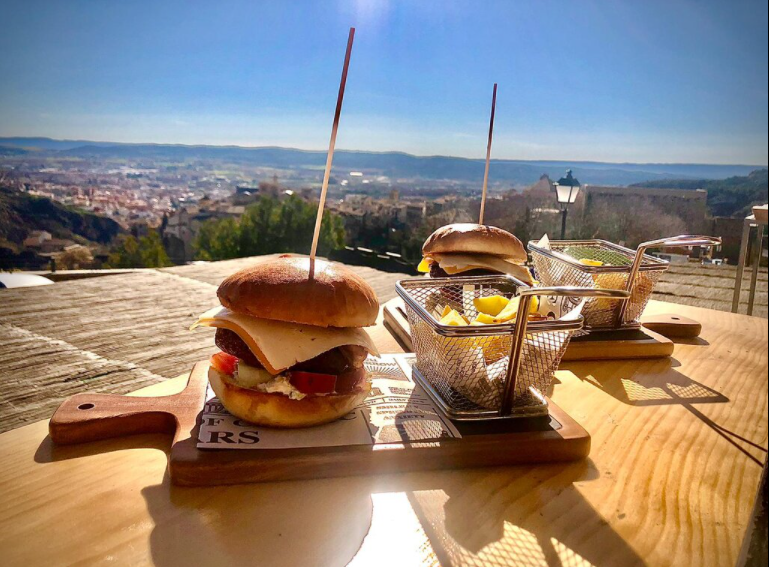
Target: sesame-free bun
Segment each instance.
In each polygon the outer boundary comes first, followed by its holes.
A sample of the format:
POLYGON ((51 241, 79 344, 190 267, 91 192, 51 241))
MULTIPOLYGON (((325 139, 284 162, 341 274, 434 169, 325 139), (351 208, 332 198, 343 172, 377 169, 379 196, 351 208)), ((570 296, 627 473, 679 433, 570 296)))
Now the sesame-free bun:
POLYGON ((527 260, 527 254, 522 242, 512 234, 502 229, 495 227, 470 223, 456 223, 441 227, 431 234, 425 242, 422 249, 423 255, 438 254, 482 254, 498 256, 510 259, 515 262, 522 263, 527 260))
POLYGON ((375 292, 363 278, 341 265, 316 259, 312 273, 310 259, 303 257, 280 257, 259 263, 232 274, 219 286, 217 294, 222 305, 230 310, 261 318, 326 327, 362 327, 374 325, 379 312, 379 305, 375 292))
POLYGON ((369 381, 365 379, 360 390, 349 394, 332 394, 321 396, 308 396, 300 400, 293 400, 283 394, 260 392, 256 390, 238 386, 231 377, 211 367, 208 374, 209 382, 218 399, 230 413, 241 419, 260 426, 287 428, 297 428, 313 426, 331 422, 349 413, 367 397, 370 389, 369 381))

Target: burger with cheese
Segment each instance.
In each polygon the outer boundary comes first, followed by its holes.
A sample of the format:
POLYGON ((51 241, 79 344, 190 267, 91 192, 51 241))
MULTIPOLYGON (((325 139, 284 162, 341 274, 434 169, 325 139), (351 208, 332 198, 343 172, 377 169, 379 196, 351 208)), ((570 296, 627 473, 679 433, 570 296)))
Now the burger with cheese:
POLYGON ((443 277, 500 274, 508 274, 528 284, 534 281, 528 269, 522 265, 527 259, 527 254, 521 241, 512 234, 502 229, 490 226, 468 223, 457 223, 441 227, 429 236, 422 247, 423 259, 417 268, 420 272, 429 273, 431 277, 443 277))
POLYGON ((380 310, 374 291, 362 278, 342 266, 316 259, 312 268, 309 258, 281 257, 242 270, 230 276, 219 286, 217 294, 221 305, 201 315, 194 326, 216 327, 215 343, 221 351, 211 357, 209 379, 212 388, 225 408, 236 417, 262 426, 283 427, 304 427, 330 422, 347 414, 367 396, 370 386, 364 362, 368 354, 377 354, 376 348, 363 327, 373 325, 380 310))

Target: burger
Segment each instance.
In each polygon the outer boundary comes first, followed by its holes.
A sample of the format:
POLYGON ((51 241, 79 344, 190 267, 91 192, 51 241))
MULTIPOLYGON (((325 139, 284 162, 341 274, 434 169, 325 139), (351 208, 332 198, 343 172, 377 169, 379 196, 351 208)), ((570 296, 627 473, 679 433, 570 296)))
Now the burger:
POLYGON ((379 304, 373 289, 359 276, 342 266, 324 261, 297 257, 282 257, 241 270, 224 280, 217 292, 221 305, 201 315, 194 326, 216 327, 215 342, 220 351, 210 358, 209 383, 226 410, 241 419, 262 426, 293 428, 317 425, 333 421, 347 414, 367 397, 371 384, 363 362, 369 354, 377 354, 376 346, 363 328, 374 324, 379 313, 379 304))
POLYGON ((510 275, 528 284, 533 284, 534 281, 528 269, 523 265, 527 260, 527 254, 523 244, 516 236, 500 228, 470 223, 457 223, 444 226, 438 229, 429 236, 422 247, 423 259, 417 268, 420 272, 429 273, 431 277, 444 277, 505 274, 510 275))

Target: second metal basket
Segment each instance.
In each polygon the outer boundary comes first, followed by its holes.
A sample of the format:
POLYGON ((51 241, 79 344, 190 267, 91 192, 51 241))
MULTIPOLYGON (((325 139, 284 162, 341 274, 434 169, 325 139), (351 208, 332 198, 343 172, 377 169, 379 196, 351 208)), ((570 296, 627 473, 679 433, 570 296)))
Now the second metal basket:
POLYGON ((597 239, 591 240, 551 241, 548 249, 531 241, 528 245, 537 276, 544 286, 575 286, 579 287, 626 290, 631 295, 624 301, 607 301, 603 299, 592 299, 587 302, 583 311, 585 327, 591 330, 608 330, 640 327, 638 320, 647 305, 655 286, 669 265, 667 261, 656 258, 645 253, 649 248, 677 246, 716 246, 721 244, 720 238, 705 236, 682 235, 643 243, 635 251, 606 241, 597 239), (589 265, 592 260, 600 265, 589 265))
MULTIPOLYGON (((416 278, 398 281, 395 289, 405 303, 416 360, 414 376, 441 409, 452 419, 479 419, 539 415, 547 414, 545 395, 573 333, 583 328, 582 315, 558 320, 528 321, 527 315, 533 296, 556 298, 586 297, 619 298, 629 297, 625 291, 573 288, 532 288, 509 276, 482 276, 446 278, 416 278), (439 324, 441 311, 447 306, 472 319, 479 315, 473 299, 500 294, 508 298, 521 297, 516 322, 490 325, 454 326, 439 324)), ((549 309, 560 310, 558 306, 542 300, 540 312, 547 314, 549 309)))

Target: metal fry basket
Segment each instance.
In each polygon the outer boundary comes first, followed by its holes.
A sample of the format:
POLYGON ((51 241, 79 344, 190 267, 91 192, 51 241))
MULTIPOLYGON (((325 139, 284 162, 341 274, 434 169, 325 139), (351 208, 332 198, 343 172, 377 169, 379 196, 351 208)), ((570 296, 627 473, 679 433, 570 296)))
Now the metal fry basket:
POLYGON ((719 246, 722 239, 705 236, 681 235, 642 243, 635 251, 603 240, 551 241, 549 249, 540 246, 533 241, 528 244, 537 276, 544 286, 569 286, 623 290, 629 292, 629 297, 622 301, 609 301, 599 298, 588 300, 583 309, 586 328, 591 331, 636 328, 640 326, 638 320, 648 303, 654 288, 670 263, 645 253, 650 248, 677 246, 719 246), (600 262, 600 265, 586 265, 583 260, 600 262))
POLYGON ((552 298, 540 301, 539 312, 543 314, 564 309, 565 301, 558 302, 557 298, 587 297, 624 298, 629 295, 624 291, 575 288, 532 288, 510 276, 482 276, 446 278, 414 278, 399 281, 396 285, 397 294, 404 300, 415 354, 414 377, 448 417, 458 420, 487 419, 539 415, 547 415, 545 395, 572 335, 583 327, 582 316, 556 320, 527 321, 533 295, 552 298), (478 314, 473 299, 500 294, 508 298, 520 296, 520 305, 515 322, 473 326, 453 326, 440 324, 441 312, 447 306, 473 320, 478 314))

